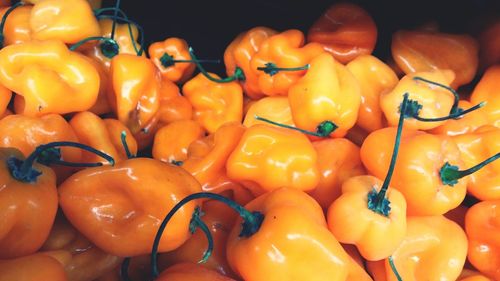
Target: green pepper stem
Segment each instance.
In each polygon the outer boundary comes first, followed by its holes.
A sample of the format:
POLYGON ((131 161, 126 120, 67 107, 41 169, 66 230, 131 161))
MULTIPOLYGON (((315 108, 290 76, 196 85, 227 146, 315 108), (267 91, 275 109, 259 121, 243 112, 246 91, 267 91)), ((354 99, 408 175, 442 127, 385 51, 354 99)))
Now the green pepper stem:
MULTIPOLYGON (((167 68, 173 66, 177 63, 196 63, 195 60, 190 59, 192 60, 174 59, 174 57, 173 56, 165 52, 160 58, 159 60, 164 68, 167 68)), ((207 59, 203 60, 197 60, 198 63, 220 63, 220 60, 210 60, 207 59)))
MULTIPOLYGON (((395 167, 399 150, 402 132, 405 118, 404 114, 400 114, 394 146, 388 171, 383 183, 378 194, 374 188, 368 195, 368 208, 373 211, 377 213, 385 216, 389 216, 390 212, 390 203, 386 196, 386 195, 395 167)), ((409 95, 405 92, 401 108, 401 112, 405 112, 408 104, 408 99, 409 95)))
POLYGON ((219 83, 228 83, 234 81, 243 81, 245 80, 245 76, 242 69, 238 67, 236 67, 234 74, 231 76, 221 79, 216 78, 210 75, 205 69, 199 61, 195 55, 193 50, 190 46, 189 49, 189 53, 193 61, 196 65, 199 71, 208 79, 214 82, 219 83))
POLYGON ((144 51, 144 31, 143 27, 134 21, 130 20, 127 16, 122 17, 106 15, 99 15, 98 18, 103 19, 101 18, 106 18, 114 20, 119 20, 124 22, 127 23, 129 32, 129 36, 131 40, 134 50, 138 56, 142 55, 144 51), (139 32, 140 40, 140 48, 137 48, 137 46, 133 33, 131 25, 133 25, 137 27, 139 32))
POLYGON ((452 107, 450 111, 450 115, 454 115, 454 114, 458 113, 459 108, 458 107, 460 97, 458 93, 454 89, 450 87, 433 81, 421 77, 415 76, 417 77, 413 77, 413 80, 420 81, 433 85, 440 87, 451 92, 454 96, 454 102, 452 107))
POLYGON ((22 2, 17 2, 19 3, 16 3, 7 9, 7 10, 3 16, 1 21, 0 24, 0 47, 1 49, 4 45, 4 28, 7 18, 11 12, 12 12, 18 7, 24 5, 22 2))
POLYGON ((325 138, 327 137, 334 131, 339 127, 332 122, 330 121, 324 121, 318 125, 317 130, 316 132, 309 131, 285 124, 279 123, 256 115, 253 117, 257 120, 265 122, 274 125, 284 128, 298 131, 302 133, 318 137, 325 138))
POLYGON ((266 63, 264 67, 258 67, 257 70, 262 71, 267 74, 271 76, 272 76, 280 72, 281 71, 297 71, 308 70, 310 66, 309 64, 299 67, 284 68, 278 67, 275 63, 269 62, 267 63, 266 63))
POLYGON ((413 118, 419 121, 426 122, 434 122, 445 121, 451 119, 456 119, 465 115, 480 108, 484 107, 487 103, 488 102, 482 102, 468 109, 464 110, 463 110, 459 108, 454 113, 444 117, 432 118, 424 118, 417 115, 416 116, 412 116, 413 118))
POLYGON ((500 152, 490 157, 478 164, 468 169, 464 170, 459 170, 459 166, 452 165, 447 162, 444 164, 440 170, 440 176, 442 183, 446 185, 453 186, 458 183, 458 180, 464 177, 476 172, 492 162, 500 158, 500 152))
POLYGON ((221 195, 207 192, 201 192, 192 194, 179 201, 166 216, 162 222, 155 237, 151 253, 151 269, 153 278, 156 278, 159 274, 157 260, 157 256, 160 239, 168 223, 178 210, 191 201, 206 198, 216 200, 226 204, 237 212, 243 218, 242 229, 239 235, 241 237, 249 237, 258 231, 264 219, 264 215, 259 212, 251 212, 247 210, 242 206, 235 202, 221 195))
POLYGON ((131 281, 131 280, 128 274, 128 270, 131 258, 130 257, 126 257, 122 262, 120 267, 119 276, 121 281, 131 281))
POLYGON ((137 156, 133 154, 132 154, 130 150, 127 142, 126 141, 126 135, 127 137, 126 131, 122 131, 120 136, 122 145, 125 151, 126 155, 128 159, 134 158, 137 156))
POLYGON ((72 45, 69 49, 69 50, 74 51, 87 42, 92 41, 101 41, 101 46, 100 44, 102 54, 109 58, 111 58, 118 54, 119 50, 119 46, 117 42, 113 39, 100 36, 95 36, 97 37, 90 37, 83 39, 80 41, 72 45))
POLYGON ((202 259, 197 263, 206 263, 208 259, 213 251, 214 245, 213 238, 209 229, 207 225, 201 220, 201 216, 203 215, 199 206, 197 206, 192 216, 190 224, 190 230, 191 234, 195 233, 196 229, 200 228, 207 238, 208 245, 207 248, 204 253, 202 259))
POLYGON ((393 258, 392 256, 389 256, 388 260, 392 271, 395 275, 398 281, 402 281, 402 278, 397 269, 394 263, 393 258))
POLYGON ((114 39, 115 32, 116 26, 116 19, 118 15, 118 10, 120 6, 121 2, 121 0, 116 0, 115 4, 115 8, 114 15, 115 19, 113 21, 111 33, 110 39, 114 39))

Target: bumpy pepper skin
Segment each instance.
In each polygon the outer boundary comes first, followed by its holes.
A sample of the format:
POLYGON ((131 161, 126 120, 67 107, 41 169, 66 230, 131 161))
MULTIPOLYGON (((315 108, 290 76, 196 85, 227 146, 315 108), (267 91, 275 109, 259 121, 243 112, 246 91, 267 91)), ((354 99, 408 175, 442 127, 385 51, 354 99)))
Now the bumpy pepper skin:
POLYGON ((307 192, 326 210, 341 194, 341 187, 344 181, 352 177, 366 174, 361 162, 360 155, 360 148, 349 140, 341 138, 316 141, 312 143, 317 153, 317 164, 320 175, 319 183, 314 190, 307 192))
MULTIPOLYGON (((150 252, 156 232, 161 222, 170 209, 184 197, 201 190, 199 183, 191 176, 181 168, 152 159, 144 158, 134 158, 119 163, 114 166, 105 166, 86 169, 76 173, 59 186, 60 206, 71 224, 93 243, 106 252, 121 257, 140 255, 150 252)), ((178 247, 189 238, 189 223, 196 204, 192 202, 182 208, 173 218, 173 222, 165 231, 170 234, 162 238, 159 245, 159 252, 172 250, 178 247)))
POLYGON ((264 219, 258 231, 249 237, 240 237, 241 225, 241 219, 235 223, 228 238, 227 249, 227 255, 230 266, 243 279, 249 281, 265 280, 269 281, 286 280, 330 280, 347 280, 349 257, 332 234, 328 231, 322 209, 312 198, 302 191, 290 188, 281 188, 265 194, 255 199, 245 206, 247 210, 260 212, 264 215, 264 219))
POLYGON ((319 181, 319 172, 317 166, 317 154, 308 138, 303 134, 292 130, 264 125, 259 124, 251 127, 246 130, 238 144, 228 159, 226 164, 227 174, 231 179, 242 182, 246 186, 253 187, 253 189, 262 189, 262 191, 270 191, 282 187, 288 187, 306 191, 314 189, 319 181))
POLYGON ((396 63, 406 74, 418 72, 425 72, 440 69, 451 69, 456 76, 450 85, 455 88, 468 83, 474 78, 478 67, 478 44, 471 36, 465 35, 457 35, 428 31, 406 31, 402 30, 393 34, 392 43, 392 55, 396 63))
POLYGON ((478 38, 479 42, 479 51, 480 65, 484 68, 488 67, 492 65, 500 63, 500 19, 497 19, 488 26, 480 33, 478 38))
POLYGON ((468 253, 468 260, 481 272, 495 280, 500 279, 500 241, 498 237, 498 233, 500 229, 500 200, 493 200, 489 201, 484 201, 476 204, 469 209, 466 215, 465 222, 465 229, 470 243, 468 253))
POLYGON ((309 30, 307 36, 307 41, 321 43, 326 51, 332 54, 341 63, 346 64, 361 55, 370 55, 375 46, 377 38, 377 28, 375 23, 371 16, 361 7, 355 4, 347 3, 339 3, 331 6, 324 13, 313 25, 309 30))
POLYGON ((192 60, 188 50, 189 47, 186 41, 180 38, 171 37, 161 42, 155 42, 149 46, 149 52, 151 59, 160 71, 162 77, 176 83, 182 83, 189 79, 197 66, 193 63, 183 63, 177 62, 170 65, 163 65, 161 60, 164 55, 170 56, 175 60, 192 60))
MULTIPOLYGON (((241 122, 243 113, 243 95, 241 86, 235 81, 228 83, 217 83, 210 80, 200 73, 185 84, 182 89, 183 94, 193 106, 193 119, 200 123, 208 132, 213 133, 223 124, 231 122, 241 122)), ((218 78, 216 75, 212 74, 211 75, 218 78)))
MULTIPOLYGON (((417 101, 422 107, 419 113, 419 117, 430 118, 435 118, 448 116, 452 107, 454 102, 454 98, 453 94, 446 90, 429 84, 422 81, 417 81, 412 78, 419 77, 444 85, 449 85, 454 78, 453 72, 446 70, 436 70, 429 72, 420 72, 409 74, 402 78, 392 91, 381 94, 380 99, 380 105, 389 126, 397 126, 400 114, 399 109, 405 93, 409 93, 409 99, 417 101)), ((424 122, 411 118, 405 120, 405 128, 424 130, 429 130, 441 125, 446 121, 434 122, 424 122)))
MULTIPOLYGON (((486 113, 484 109, 481 109, 470 112, 458 119, 453 119, 447 120, 444 124, 429 131, 430 133, 435 134, 444 134, 450 136, 456 136, 473 132, 480 127, 488 124, 488 118, 486 113)), ((467 109, 473 107, 472 103, 465 100, 460 100, 458 106, 462 109, 467 109)))
POLYGON ((233 279, 225 276, 213 270, 208 269, 199 264, 193 263, 180 263, 170 267, 161 273, 155 281, 236 281, 233 279))
MULTIPOLYGON (((464 169, 465 164, 461 157, 460 150, 452 139, 446 136, 438 136, 419 131, 409 130, 404 129, 402 136, 397 160, 391 182, 391 186, 403 193, 407 203, 408 215, 438 215, 443 214, 456 207, 462 202, 466 195, 467 178, 460 179, 454 186, 444 185, 440 176, 440 170, 446 162, 464 169)), ((378 130, 370 134, 363 144, 360 151, 362 162, 371 175, 381 178, 385 177, 389 167, 392 149, 396 134, 396 128, 392 127, 378 130)))
POLYGON ((186 120, 192 119, 193 115, 193 106, 185 96, 181 95, 179 87, 174 83, 166 79, 162 79, 161 83, 160 92, 160 107, 158 111, 159 124, 168 124, 175 121, 186 120))
POLYGON ((257 116, 271 120, 278 123, 290 126, 295 126, 292 115, 289 101, 287 97, 277 96, 267 97, 252 102, 247 111, 244 118, 243 125, 246 127, 250 127, 256 124, 270 124, 263 121, 255 119, 255 116, 257 116))
POLYGON ((200 124, 192 120, 182 120, 178 121, 175 121, 161 128, 156 132, 152 152, 154 158, 160 161, 174 163, 180 161, 181 163, 187 159, 188 149, 189 146, 192 142, 205 136, 205 131, 200 124))
POLYGON ((146 58, 128 54, 120 54, 112 58, 110 74, 112 82, 113 92, 113 97, 111 97, 110 102, 115 107, 117 119, 127 126, 134 135, 147 126, 150 121, 154 118, 159 108, 160 75, 152 62, 146 58))
POLYGON ((290 87, 305 74, 306 70, 294 71, 280 71, 272 75, 257 69, 264 66, 268 63, 274 63, 277 67, 284 68, 289 68, 302 67, 308 64, 316 56, 324 52, 320 44, 316 43, 310 43, 304 46, 304 34, 298 30, 292 29, 269 37, 261 43, 259 50, 252 58, 250 64, 250 71, 257 77, 257 83, 261 93, 269 96, 278 95, 287 95, 290 87))
POLYGON ((42 165, 35 163, 33 167, 42 174, 38 177, 35 182, 30 183, 19 181, 12 176, 7 165, 7 160, 12 157, 22 160, 26 159, 19 150, 11 148, 1 148, 0 151, 0 211, 1 222, 0 227, 0 259, 7 259, 29 255, 35 253, 42 245, 49 234, 52 225, 54 221, 57 209, 57 195, 55 174, 51 169, 42 165))
POLYGON ((38 253, 38 254, 31 255, 9 260, 0 260, 0 281, 10 281, 14 280, 19 281, 46 280, 57 281, 66 281, 68 280, 62 265, 59 261, 45 254, 38 253))
MULTIPOLYGON (((403 280, 407 281, 430 280, 441 280, 452 281, 457 279, 461 272, 464 265, 467 253, 468 242, 465 233, 458 225, 442 216, 428 216, 426 217, 408 217, 407 226, 407 233, 405 238, 398 249, 392 255, 394 264, 403 280)), ((384 262, 386 281, 397 281, 396 277, 391 269, 388 259, 384 262)))
POLYGON ((94 105, 99 91, 99 75, 94 66, 81 55, 70 51, 61 41, 32 41, 8 46, 0 50, 0 83, 18 94, 15 100, 15 109, 16 113, 32 116, 38 116, 50 113, 56 113, 63 114, 78 111, 85 111, 94 105))
POLYGON ((229 44, 224 53, 224 62, 226 69, 227 75, 233 75, 237 67, 242 69, 245 75, 245 80, 241 82, 245 94, 252 99, 259 99, 263 94, 258 83, 258 75, 251 69, 251 60, 255 54, 259 51, 262 42, 271 36, 275 35, 278 31, 265 27, 256 27, 240 34, 229 44))
MULTIPOLYGON (((482 126, 474 132, 454 137, 453 139, 457 144, 466 167, 471 167, 492 156, 500 151, 500 145, 499 141, 500 135, 500 129, 493 126, 482 126)), ((500 200, 500 163, 496 161, 489 164, 478 171, 468 176, 469 180, 467 186, 467 191, 480 200, 500 200)))
POLYGON ((101 32, 98 22, 89 3, 85 0, 45 0, 37 3, 33 6, 29 20, 31 30, 33 39, 38 40, 60 40, 68 44, 75 43, 88 37, 99 36, 101 32))
POLYGON ((291 110, 294 122, 299 128, 314 132, 323 121, 332 121, 337 127, 330 136, 341 137, 345 135, 349 129, 353 127, 356 122, 361 101, 361 92, 358 82, 345 66, 334 60, 332 56, 325 52, 312 60, 309 68, 306 74, 301 78, 289 89, 288 96, 291 110))
POLYGON ((0 86, 0 116, 4 115, 4 114, 6 111, 12 96, 12 92, 8 89, 1 85, 0 86))
POLYGON ((368 132, 372 132, 385 126, 385 122, 382 111, 379 104, 381 94, 390 91, 396 86, 399 81, 398 77, 394 71, 386 64, 375 57, 370 55, 361 55, 350 62, 346 65, 348 70, 352 73, 358 82, 361 89, 361 104, 359 110, 356 125, 368 132))
POLYGON ((368 208, 367 199, 368 194, 374 189, 378 192, 382 185, 382 181, 375 177, 371 176, 359 176, 348 179, 342 186, 342 195, 330 205, 327 215, 328 224, 329 228, 338 240, 343 243, 355 244, 361 254, 365 259, 374 261, 383 259, 389 257, 398 247, 405 237, 406 231, 406 201, 403 195, 397 190, 393 189, 389 189, 386 196, 390 203, 390 212, 388 216, 382 215, 373 211, 368 208))
POLYGON ((486 113, 489 123, 490 124, 500 128, 500 95, 499 91, 500 87, 500 64, 492 66, 486 70, 481 79, 474 89, 471 95, 470 99, 472 103, 477 103, 485 101, 488 103, 481 110, 486 113))
MULTIPOLYGON (((3 32, 4 38, 4 46, 26 42, 32 40, 32 32, 30 27, 29 22, 30 17, 33 6, 29 5, 24 5, 14 9, 8 16, 5 23, 3 32)), ((0 17, 3 17, 5 13, 9 7, 0 9, 0 17)))

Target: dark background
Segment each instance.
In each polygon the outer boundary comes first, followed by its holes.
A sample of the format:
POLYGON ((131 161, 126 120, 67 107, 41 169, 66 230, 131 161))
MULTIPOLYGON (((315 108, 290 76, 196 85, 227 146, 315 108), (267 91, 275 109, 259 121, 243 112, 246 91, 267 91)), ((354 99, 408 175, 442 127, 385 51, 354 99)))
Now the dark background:
MULTIPOLYGON (((122 0, 121 7, 129 16, 143 26, 145 33, 146 45, 152 42, 163 40, 169 37, 182 37, 196 50, 198 58, 222 58, 226 46, 233 40, 236 35, 253 27, 261 25, 280 30, 295 28, 306 31, 312 24, 330 5, 340 1, 330 0, 289 1, 285 0, 259 0, 245 1, 241 0, 201 1, 176 0, 172 1, 148 0, 139 1, 135 0, 122 0)), ((435 0, 411 1, 353 0, 348 2, 359 4, 367 10, 373 17, 378 26, 379 34, 375 55, 383 58, 388 55, 391 35, 395 30, 405 28, 413 28, 429 20, 436 20, 440 25, 442 30, 448 32, 462 32, 466 31, 473 34, 480 30, 482 24, 490 18, 500 16, 500 0, 475 0, 463 1, 435 0)), ((115 0, 104 0, 103 6, 114 6, 115 0)))

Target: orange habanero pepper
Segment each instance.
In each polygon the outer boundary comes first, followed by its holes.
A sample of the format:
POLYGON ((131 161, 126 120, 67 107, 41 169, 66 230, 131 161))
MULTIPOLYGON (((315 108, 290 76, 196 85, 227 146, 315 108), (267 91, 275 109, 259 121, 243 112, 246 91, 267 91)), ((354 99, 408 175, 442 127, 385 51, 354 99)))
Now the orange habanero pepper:
MULTIPOLYGON (((429 131, 430 133, 435 134, 445 134, 449 136, 455 136, 474 132, 478 128, 488 123, 488 119, 484 109, 476 110, 465 115, 459 119, 451 119, 447 120, 444 124, 429 131)), ((461 109, 467 109, 473 106, 470 102, 464 100, 460 100, 457 106, 461 109)))
POLYGON ((361 91, 358 82, 346 67, 338 62, 329 54, 325 52, 313 59, 306 74, 290 87, 288 95, 291 110, 294 122, 298 128, 318 133, 322 136, 344 137, 347 131, 355 125, 358 115, 359 108, 361 101, 361 91))
POLYGON ((3 116, 6 111, 8 110, 7 108, 10 102, 12 96, 12 92, 11 91, 0 84, 0 116, 3 116))
MULTIPOLYGON (((218 83, 210 80, 200 73, 182 86, 182 91, 185 96, 193 106, 193 119, 201 124, 208 132, 213 133, 222 125, 229 122, 241 122, 243 113, 243 95, 241 86, 235 81, 227 83, 218 83)), ((216 75, 211 74, 211 76, 219 78, 216 75)))
POLYGON ((500 19, 496 20, 484 28, 478 37, 479 45, 479 59, 481 67, 485 68, 495 64, 500 64, 500 19))
POLYGON ((193 73, 196 67, 196 65, 190 62, 178 62, 178 60, 192 60, 188 50, 188 45, 185 40, 173 37, 160 42, 156 42, 151 44, 148 49, 151 59, 160 71, 162 77, 176 83, 182 83, 189 79, 193 73))
POLYGON ((500 64, 498 64, 490 67, 486 70, 478 84, 475 87, 470 98, 472 103, 477 103, 485 101, 487 102, 483 110, 486 113, 489 123, 490 124, 500 128, 500 96, 499 92, 500 86, 500 64))
POLYGON ((181 95, 179 87, 174 83, 166 79, 162 79, 161 83, 160 92, 160 106, 158 112, 159 124, 168 124, 175 121, 186 120, 192 119, 193 115, 193 107, 189 101, 185 96, 181 95))
POLYGON ((474 78, 478 67, 478 54, 479 48, 475 39, 468 35, 458 35, 442 33, 430 31, 406 31, 402 30, 393 34, 392 43, 392 56, 399 67, 407 74, 418 72, 426 72, 441 69, 450 69, 455 73, 456 77, 450 81, 451 86, 455 88, 468 83, 474 78))
POLYGON ((500 241, 498 237, 498 233, 500 229, 500 200, 492 200, 490 201, 483 201, 476 204, 469 209, 466 215, 465 224, 465 228, 469 241, 468 260, 481 272, 495 280, 500 280, 500 241))
POLYGON ((206 268, 201 265, 194 263, 179 263, 168 268, 164 271, 157 277, 156 281, 236 281, 233 279, 228 277, 216 272, 216 271, 206 268))
POLYGON ((329 7, 325 12, 313 25, 309 30, 307 36, 307 41, 321 43, 324 49, 333 55, 335 59, 344 64, 349 62, 361 55, 367 55, 371 54, 375 46, 377 38, 377 28, 375 22, 365 9, 355 4, 349 3, 338 3, 329 7))
POLYGON ((50 113, 56 113, 63 114, 78 111, 88 110, 96 101, 99 90, 99 74, 95 68, 86 58, 79 54, 68 50, 65 44, 59 41, 32 41, 8 46, 0 50, 0 83, 17 94, 14 106, 16 113, 32 116, 38 116, 50 113))
POLYGON ((277 96, 273 96, 269 97, 265 97, 256 101, 252 102, 247 111, 243 123, 243 125, 248 128, 256 124, 265 124, 269 125, 269 123, 259 120, 254 117, 257 116, 282 124, 295 127, 288 98, 289 97, 277 96))
POLYGON ((462 273, 457 281, 495 281, 477 272, 472 271, 464 269, 462 272, 462 273))
POLYGON ((0 281, 10 281, 14 280, 19 281, 45 280, 58 281, 67 281, 69 280, 66 275, 62 264, 54 258, 48 255, 41 253, 22 257, 10 260, 0 260, 0 281))
POLYGON ((6 20, 2 30, 0 30, 0 34, 4 36, 2 47, 4 46, 21 43, 27 42, 32 40, 32 32, 30 27, 29 22, 30 17, 33 6, 29 5, 23 5, 16 7, 8 7, 0 9, 0 18, 3 18, 8 10, 11 9, 11 13, 6 17, 6 20))

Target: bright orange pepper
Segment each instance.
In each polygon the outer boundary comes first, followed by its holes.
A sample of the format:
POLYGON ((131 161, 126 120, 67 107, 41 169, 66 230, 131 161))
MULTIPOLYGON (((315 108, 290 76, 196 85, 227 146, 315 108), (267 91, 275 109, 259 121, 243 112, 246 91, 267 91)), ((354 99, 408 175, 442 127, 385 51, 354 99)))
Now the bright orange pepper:
POLYGON ((13 112, 8 109, 6 109, 2 114, 1 116, 0 114, 0 120, 6 117, 6 116, 13 115, 13 112))
POLYGON ((0 83, 11 90, 18 94, 15 99, 15 112, 30 116, 38 116, 50 113, 57 113, 61 114, 86 110, 93 106, 97 98, 99 87, 99 75, 94 66, 81 55, 71 51, 60 41, 33 41, 9 46, 0 50, 0 83))
POLYGON ((113 89, 113 96, 110 100, 111 105, 115 107, 116 114, 119 120, 128 127, 133 134, 135 134, 145 127, 153 119, 159 108, 160 77, 156 68, 152 62, 146 58, 128 54, 119 54, 112 59, 110 73, 113 89))
MULTIPOLYGON (((466 258, 468 242, 465 233, 458 225, 442 216, 426 216, 422 217, 408 217, 406 237, 399 247, 392 255, 394 265, 402 279, 406 281, 433 280, 456 280, 461 272, 466 258)), ((394 274, 388 258, 382 264, 385 271, 385 279, 374 279, 378 281, 383 280, 394 281, 398 280, 394 274)))
POLYGON ((492 200, 490 201, 483 201, 476 204, 469 209, 466 215, 465 222, 465 228, 469 242, 468 259, 476 269, 495 280, 500 280, 500 241, 498 237, 498 232, 500 228, 500 215, 499 211, 500 205, 500 200, 492 200))
POLYGON ((178 121, 175 121, 159 129, 155 135, 155 138, 152 150, 153 158, 164 162, 175 163, 181 163, 188 158, 188 146, 194 141, 200 139, 205 136, 205 131, 198 122, 190 120, 182 120, 178 121))
POLYGON ((29 21, 32 38, 36 40, 60 40, 68 44, 72 44, 89 37, 99 36, 101 32, 98 22, 89 3, 85 0, 45 0, 39 2, 34 5, 30 15, 29 21))
POLYGON ((160 107, 158 111, 159 123, 166 124, 176 121, 184 120, 188 120, 192 119, 193 115, 193 107, 187 98, 181 95, 179 87, 174 83, 166 79, 162 79, 160 90, 160 107))
POLYGON ((0 260, 0 281, 10 281, 14 280, 19 281, 45 280, 58 281, 65 281, 69 280, 66 275, 62 265, 59 261, 48 255, 44 254, 35 254, 10 260, 0 260))
POLYGON ((317 21, 310 28, 307 35, 307 41, 321 43, 326 51, 332 54, 341 63, 346 64, 361 55, 367 55, 371 54, 375 46, 377 38, 377 27, 374 21, 367 11, 355 4, 349 3, 338 3, 329 7, 317 21))
MULTIPOLYGON (((211 81, 200 73, 182 86, 182 91, 184 95, 193 106, 193 119, 200 123, 208 132, 213 133, 222 125, 229 122, 241 122, 243 111, 243 95, 241 86, 235 81, 227 83, 219 83, 211 81)), ((215 74, 210 75, 218 78, 215 74)))
POLYGON ((293 188, 305 191, 314 189, 317 185, 320 177, 317 165, 317 154, 308 138, 304 134, 291 130, 277 127, 257 124, 247 129, 236 147, 229 157, 226 164, 228 178, 238 181, 251 190, 256 195, 282 187, 286 187, 293 188))
POLYGON ((271 96, 276 95, 288 95, 288 89, 304 75, 308 65, 313 58, 324 52, 320 44, 316 43, 310 43, 304 46, 304 34, 298 30, 292 29, 271 36, 263 41, 260 45, 259 49, 252 58, 250 64, 250 70, 257 79, 257 84, 261 93, 271 96), (283 68, 287 69, 292 71, 280 70, 283 68))
POLYGON ((9 104, 12 96, 12 92, 11 91, 0 84, 0 116, 4 114, 7 109, 7 107, 9 104))
POLYGON ((269 124, 265 122, 257 119, 254 117, 257 116, 271 120, 278 123, 290 126, 295 126, 292 115, 289 102, 287 97, 277 96, 273 96, 271 97, 266 97, 252 102, 247 111, 244 118, 243 125, 248 128, 256 124, 269 124))
POLYGON ((236 281, 233 279, 225 276, 213 270, 204 267, 198 264, 192 263, 180 263, 170 267, 164 271, 157 277, 156 281, 236 281))
POLYGON ((408 31, 400 30, 393 34, 392 41, 392 56, 399 67, 407 74, 418 72, 426 72, 441 69, 449 69, 453 71, 456 76, 454 80, 450 81, 452 87, 456 88, 471 82, 475 75, 478 67, 478 44, 475 39, 468 35, 458 35, 429 31, 408 31))
POLYGON ((26 171, 22 165, 26 159, 17 148, 0 148, 0 190, 0 215, 2 222, 0 229, 0 259, 9 259, 33 254, 40 248, 48 236, 57 211, 57 194, 55 173, 49 168, 37 163, 31 163, 26 171))
POLYGON ((293 120, 297 127, 306 130, 319 133, 326 136, 343 137, 349 129, 353 127, 356 122, 361 101, 361 91, 358 82, 355 78, 345 66, 339 63, 329 54, 325 52, 310 61, 310 67, 305 75, 289 88, 288 94, 293 120), (333 122, 333 127, 326 129, 325 125, 332 125, 333 122))
MULTIPOLYGON (((400 191, 404 196, 407 202, 408 215, 436 215, 443 214, 456 207, 462 202, 466 194, 467 178, 453 177, 449 180, 446 176, 454 171, 450 164, 460 168, 465 166, 458 147, 450 137, 434 135, 419 131, 404 129, 401 140, 398 157, 391 183, 392 187, 400 191)), ((396 128, 392 127, 378 130, 370 134, 362 145, 360 152, 362 162, 371 175, 380 178, 386 176, 391 158, 391 149, 395 142, 396 128)))
MULTIPOLYGON (((110 254, 123 257, 145 254, 150 252, 155 234, 164 216, 178 201, 190 194, 201 190, 199 183, 188 173, 176 166, 152 159, 144 158, 135 158, 117 163, 115 166, 105 166, 85 169, 76 173, 59 186, 59 203, 64 213, 72 225, 99 248, 110 254)), ((169 235, 162 238, 159 247, 161 252, 172 250, 184 243, 190 236, 188 229, 189 223, 196 203, 192 202, 173 218, 175 222, 167 228, 169 235)))
POLYGON ((500 63, 500 19, 497 19, 482 30, 478 37, 479 45, 479 58, 480 64, 482 68, 486 68, 492 65, 500 63))
POLYGON ((260 49, 261 43, 278 32, 274 30, 266 27, 256 27, 240 34, 229 44, 224 53, 224 61, 227 75, 232 76, 235 72, 237 66, 242 69, 245 75, 245 80, 241 82, 245 94, 252 99, 257 99, 264 95, 261 90, 258 83, 259 76, 251 69, 251 61, 253 57, 260 49))
MULTIPOLYGON (((69 123, 73 129, 80 143, 82 143, 97 149, 111 156, 117 162, 125 160, 128 158, 125 152, 123 145, 120 140, 122 131, 126 133, 126 142, 131 154, 133 155, 137 154, 137 144, 127 127, 115 120, 109 119, 108 124, 96 115, 90 112, 80 112, 74 116, 69 123), (113 131, 110 130, 112 127, 113 131)), ((99 156, 84 150, 82 157, 82 162, 91 162, 89 163, 104 161, 99 156)))
MULTIPOLYGON (((455 136, 474 132, 478 128, 488 123, 487 115, 484 108, 480 110, 476 110, 465 115, 459 119, 453 119, 447 120, 444 124, 429 131, 430 133, 435 134, 445 134, 449 136, 455 136)), ((464 109, 472 108, 473 104, 465 100, 460 100, 458 104, 459 108, 464 109)))
MULTIPOLYGON (((458 136, 453 138, 461 152, 461 157, 465 163, 465 167, 471 167, 492 156, 500 151, 500 144, 498 141, 500 137, 500 128, 492 126, 484 126, 471 133, 458 136)), ((467 191, 474 196, 482 200, 495 200, 500 199, 500 163, 495 161, 469 176, 469 180, 467 186, 467 191)))
MULTIPOLYGON (((436 70, 429 72, 420 72, 409 74, 402 78, 392 91, 380 94, 380 105, 389 126, 396 126, 399 119, 399 107, 403 99, 404 93, 408 93, 410 99, 418 102, 422 107, 419 112, 418 116, 426 118, 435 118, 447 116, 449 115, 454 103, 454 95, 448 91, 440 87, 435 86, 425 82, 414 80, 417 76, 447 86, 453 80, 454 74, 450 71, 446 70, 444 71, 436 70)), ((424 130, 429 130, 444 124, 445 121, 435 122, 423 122, 413 118, 405 120, 405 128, 424 130)))
POLYGON ((472 103, 477 103, 481 102, 486 101, 487 103, 482 110, 486 113, 489 123, 490 124, 500 128, 500 101, 499 97, 500 81, 500 64, 497 64, 490 67, 486 70, 478 84, 475 87, 470 98, 472 103))
POLYGON ((360 148, 347 139, 340 138, 329 139, 313 142, 313 146, 317 153, 317 163, 320 176, 319 182, 314 190, 307 192, 326 210, 341 194, 341 185, 347 180, 352 177, 364 174, 365 172, 360 157, 360 148))
MULTIPOLYGON (((7 16, 3 29, 0 33, 4 35, 4 39, 3 46, 27 42, 32 40, 32 32, 30 27, 29 22, 30 17, 33 6, 29 5, 24 5, 16 8, 7 16)), ((0 9, 0 18, 3 18, 5 14, 10 7, 0 9)))
MULTIPOLYGON (((213 251, 210 257, 206 262, 201 264, 204 267, 218 272, 226 276, 235 276, 228 264, 226 257, 226 246, 227 238, 236 218, 236 213, 229 207, 221 202, 213 200, 208 200, 203 203, 202 210, 204 214, 201 218, 208 227, 213 239, 213 251)), ((188 241, 180 247, 173 251, 165 253, 159 255, 158 260, 160 269, 169 267, 177 263, 185 263, 183 262, 195 263, 199 262, 208 246, 207 239, 201 230, 197 229, 188 241)))
POLYGON ((370 55, 362 55, 349 62, 346 66, 349 71, 354 75, 361 89, 361 104, 359 108, 358 116, 356 124, 363 129, 369 132, 383 128, 385 122, 382 111, 379 104, 381 94, 390 91, 396 86, 399 81, 398 77, 394 71, 387 65, 375 57, 370 55))
POLYGON ((98 95, 96 101, 92 107, 87 111, 89 111, 97 115, 102 115, 107 114, 112 112, 113 110, 109 102, 108 96, 110 96, 109 91, 112 91, 111 83, 108 69, 105 69, 104 66, 97 61, 93 59, 88 59, 88 61, 92 63, 99 75, 100 82, 99 85, 99 90, 98 95))
POLYGON ((138 145, 138 150, 144 150, 150 147, 153 143, 155 134, 156 134, 157 130, 161 127, 161 123, 159 123, 159 115, 157 114, 153 116, 153 117, 142 129, 137 132, 133 134, 133 136, 136 140, 138 145))
POLYGON ((185 40, 173 37, 160 42, 156 42, 151 44, 148 49, 151 59, 160 71, 162 77, 176 83, 183 83, 191 77, 196 67, 196 65, 192 63, 179 62, 175 62, 175 60, 192 60, 188 50, 189 46, 185 40))

